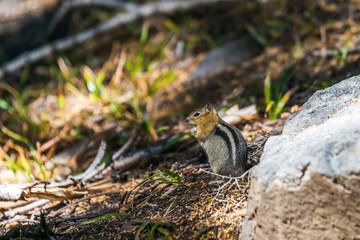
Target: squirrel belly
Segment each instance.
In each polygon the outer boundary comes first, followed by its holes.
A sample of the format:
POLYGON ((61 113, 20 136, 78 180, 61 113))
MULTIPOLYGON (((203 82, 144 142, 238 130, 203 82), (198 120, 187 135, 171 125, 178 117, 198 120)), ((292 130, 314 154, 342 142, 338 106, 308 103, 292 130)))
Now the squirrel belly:
POLYGON ((205 151, 213 172, 223 175, 235 177, 240 175, 245 172, 247 163, 247 149, 246 142, 239 129, 227 123, 220 118, 210 104, 207 104, 205 108, 200 110, 195 111, 188 116, 186 120, 190 125, 195 127, 191 131, 193 136, 198 139, 199 143, 205 151))
POLYGON ((218 174, 235 177, 236 176, 240 176, 246 169, 247 156, 247 152, 246 143, 238 129, 230 125, 222 123, 216 126, 214 133, 204 142, 199 144, 204 148, 210 164, 213 171, 218 174))

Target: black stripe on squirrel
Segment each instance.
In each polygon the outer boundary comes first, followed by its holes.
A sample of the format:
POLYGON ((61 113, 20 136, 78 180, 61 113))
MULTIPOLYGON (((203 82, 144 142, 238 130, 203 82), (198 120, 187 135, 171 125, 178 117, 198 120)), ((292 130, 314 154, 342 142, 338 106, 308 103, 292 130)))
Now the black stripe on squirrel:
POLYGON ((192 135, 197 139, 202 147, 205 151, 213 172, 223 175, 235 177, 244 173, 247 169, 247 158, 248 152, 246 142, 239 129, 227 123, 221 119, 214 108, 208 103, 204 108, 194 111, 186 118, 186 122, 193 127, 191 130, 192 135))

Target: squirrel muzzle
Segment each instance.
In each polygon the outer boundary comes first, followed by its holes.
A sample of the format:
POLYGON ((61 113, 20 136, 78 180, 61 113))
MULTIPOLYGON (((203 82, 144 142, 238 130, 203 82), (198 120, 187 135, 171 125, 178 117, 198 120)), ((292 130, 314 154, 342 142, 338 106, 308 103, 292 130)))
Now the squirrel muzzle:
POLYGON ((193 127, 197 125, 188 117, 184 120, 188 123, 186 124, 189 124, 190 126, 194 126, 193 127))

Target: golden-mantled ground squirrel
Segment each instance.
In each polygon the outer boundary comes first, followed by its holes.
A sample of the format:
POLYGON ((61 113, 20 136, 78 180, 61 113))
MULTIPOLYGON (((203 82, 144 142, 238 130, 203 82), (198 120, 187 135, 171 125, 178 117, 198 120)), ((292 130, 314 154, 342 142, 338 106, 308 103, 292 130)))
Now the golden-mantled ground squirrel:
POLYGON ((246 142, 239 129, 223 121, 218 115, 215 109, 208 103, 203 109, 200 109, 193 112, 186 118, 186 122, 193 127, 191 130, 192 135, 199 141, 200 145, 204 148, 213 171, 218 174, 229 176, 239 176, 246 171, 247 163, 247 154, 248 154, 246 142))

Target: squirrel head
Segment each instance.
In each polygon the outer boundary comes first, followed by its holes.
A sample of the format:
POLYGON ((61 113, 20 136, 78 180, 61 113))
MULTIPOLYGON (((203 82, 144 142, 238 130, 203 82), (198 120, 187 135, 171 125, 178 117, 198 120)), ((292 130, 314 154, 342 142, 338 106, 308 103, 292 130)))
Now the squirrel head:
POLYGON ((218 124, 219 120, 219 118, 216 111, 211 105, 212 104, 207 104, 204 108, 196 110, 189 114, 190 115, 186 118, 186 122, 190 125, 197 128, 202 127, 204 127, 208 125, 214 125, 218 124))

